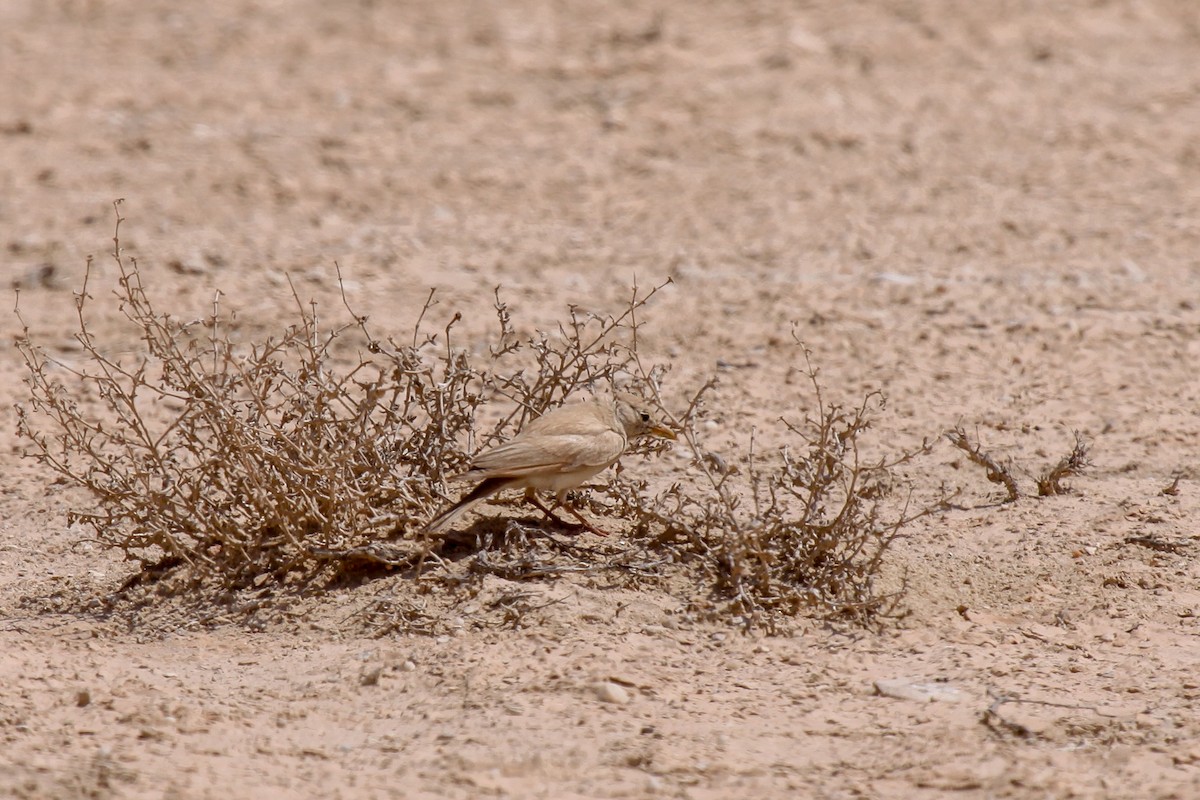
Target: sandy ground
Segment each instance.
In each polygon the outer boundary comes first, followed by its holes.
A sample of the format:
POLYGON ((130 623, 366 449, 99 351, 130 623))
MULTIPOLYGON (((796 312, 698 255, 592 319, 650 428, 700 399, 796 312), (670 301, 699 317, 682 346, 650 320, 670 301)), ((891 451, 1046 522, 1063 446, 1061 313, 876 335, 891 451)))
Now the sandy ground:
MULTIPOLYGON (((0 237, 4 280, 22 285, 21 312, 51 349, 71 358, 72 298, 88 255, 110 247, 113 199, 125 197, 124 245, 178 315, 204 315, 217 288, 248 319, 267 324, 291 314, 285 274, 306 294, 331 298, 334 260, 375 323, 408 331, 429 287, 472 325, 490 324, 493 287, 501 284, 524 331, 554 324, 572 303, 597 312, 619 309, 632 285, 675 279, 647 311, 646 352, 673 365, 677 390, 718 373, 718 431, 740 432, 802 409, 812 399, 789 382, 791 326, 811 346, 829 392, 849 398, 879 387, 890 400, 874 431, 883 446, 905 446, 959 423, 1018 470, 1024 489, 1083 432, 1096 464, 1070 495, 1000 504, 1002 493, 945 442, 906 473, 918 492, 960 491, 956 508, 914 524, 888 564, 891 576, 908 575, 907 617, 873 632, 802 621, 789 636, 765 637, 688 619, 685 596, 612 588, 584 578, 484 587, 491 598, 520 594, 529 609, 519 630, 464 624, 448 635, 369 637, 347 620, 380 590, 376 584, 327 595, 300 621, 257 629, 184 620, 139 626, 85 609, 119 582, 127 568, 66 525, 65 510, 88 501, 21 456, 11 414, 0 444, 0 794, 21 797, 781 797, 1200 797, 1200 579, 1195 450, 1200 437, 1200 7, 1192 0, 863 0, 859 2, 437 2, 7 0, 0 4, 0 237), (878 694, 877 680, 938 690, 933 702, 878 694)), ((0 398, 7 407, 23 398, 22 365, 11 347, 0 358, 0 398)), ((630 467, 665 482, 680 462, 667 458, 630 467)), ((101 257, 92 278, 110 287, 114 268, 101 257)))

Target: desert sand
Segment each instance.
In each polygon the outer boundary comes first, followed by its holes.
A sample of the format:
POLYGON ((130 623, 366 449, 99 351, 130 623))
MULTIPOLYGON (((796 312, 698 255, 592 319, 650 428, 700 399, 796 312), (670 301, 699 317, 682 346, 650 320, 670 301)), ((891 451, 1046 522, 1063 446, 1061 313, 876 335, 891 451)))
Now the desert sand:
MULTIPOLYGON (((99 604, 131 569, 67 522, 66 512, 92 501, 25 457, 10 411, 0 447, 0 795, 30 798, 429 797, 658 798, 1187 798, 1200 796, 1200 578, 1195 455, 1200 432, 1200 6, 1191 0, 752 2, 421 2, 5 0, 0 6, 0 276, 20 290, 21 313, 49 352, 71 359, 75 293, 93 253, 92 295, 111 291, 112 201, 124 198, 122 238, 165 310, 203 317, 218 289, 243 318, 265 326, 294 312, 288 284, 336 309, 335 260, 357 305, 381 328, 408 332, 431 287, 468 332, 493 325, 494 287, 500 285, 523 334, 556 325, 571 304, 605 314, 621 308, 631 289, 673 279, 646 310, 643 349, 669 365, 672 397, 716 374, 711 432, 717 442, 804 412, 812 398, 794 378, 794 331, 811 349, 827 393, 851 400, 878 389, 889 401, 870 432, 882 450, 936 439, 934 451, 903 468, 916 498, 956 492, 953 507, 913 523, 888 556, 886 580, 908 583, 901 616, 869 627, 804 617, 776 637, 688 614, 688 593, 616 587, 593 575, 482 583, 475 606, 444 605, 438 631, 395 629, 374 637, 358 613, 391 586, 387 579, 328 593, 275 623, 182 615, 177 606, 105 614, 99 604), (1015 471, 1024 495, 1013 503, 941 435, 958 424, 1015 471), (1090 443, 1093 466, 1061 496, 1037 498, 1032 479, 1069 450, 1076 430, 1090 443), (475 611, 498 602, 523 604, 518 625, 475 611)), ((25 399, 23 363, 11 345, 0 358, 0 406, 25 399)), ((628 465, 658 485, 677 478, 684 460, 669 455, 628 465)), ((116 346, 138 344, 112 313, 92 321, 116 346)), ((22 332, 8 313, 0 315, 8 343, 22 332)))

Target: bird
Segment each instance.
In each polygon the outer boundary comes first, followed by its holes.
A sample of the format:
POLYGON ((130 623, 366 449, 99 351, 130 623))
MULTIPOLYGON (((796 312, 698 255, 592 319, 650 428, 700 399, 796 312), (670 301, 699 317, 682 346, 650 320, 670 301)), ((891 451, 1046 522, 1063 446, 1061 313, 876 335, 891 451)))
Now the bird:
POLYGON ((634 439, 646 435, 675 440, 675 433, 659 421, 648 404, 641 398, 626 392, 617 392, 610 396, 600 396, 560 406, 531 421, 512 439, 478 454, 468 470, 455 478, 479 480, 478 484, 455 503, 437 514, 423 528, 424 533, 441 531, 480 500, 509 489, 525 489, 525 499, 559 524, 566 524, 536 498, 537 490, 556 492, 556 505, 565 508, 593 533, 605 535, 564 502, 568 492, 615 463, 634 439))

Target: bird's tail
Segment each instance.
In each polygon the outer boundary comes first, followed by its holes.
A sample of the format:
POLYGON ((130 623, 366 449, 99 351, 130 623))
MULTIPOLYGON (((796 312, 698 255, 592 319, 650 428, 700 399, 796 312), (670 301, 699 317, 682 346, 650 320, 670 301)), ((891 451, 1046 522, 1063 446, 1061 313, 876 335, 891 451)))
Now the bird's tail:
POLYGON ((476 503, 501 490, 512 478, 491 477, 484 480, 477 486, 454 504, 440 512, 427 523, 422 530, 423 533, 435 533, 444 529, 476 503))

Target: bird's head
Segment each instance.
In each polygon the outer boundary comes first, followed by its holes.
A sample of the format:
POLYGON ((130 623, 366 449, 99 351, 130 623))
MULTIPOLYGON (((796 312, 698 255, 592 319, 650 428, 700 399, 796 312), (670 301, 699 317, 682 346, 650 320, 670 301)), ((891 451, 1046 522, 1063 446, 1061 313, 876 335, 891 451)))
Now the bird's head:
POLYGON ((656 409, 640 397, 624 392, 617 392, 615 398, 616 416, 623 428, 628 439, 632 440, 644 434, 671 440, 676 439, 676 434, 660 420, 656 409))

